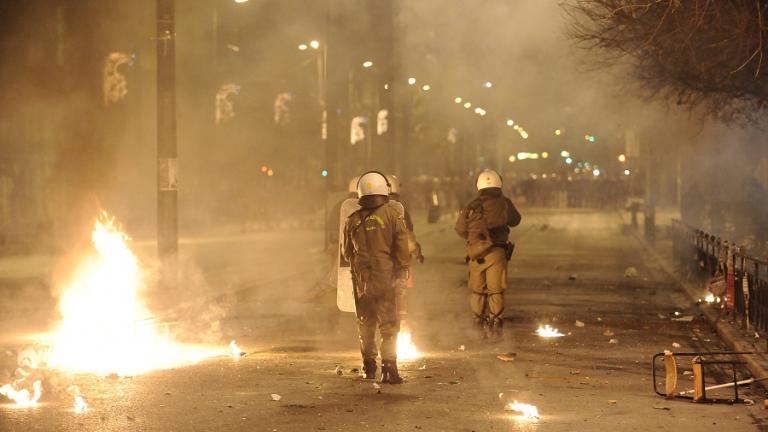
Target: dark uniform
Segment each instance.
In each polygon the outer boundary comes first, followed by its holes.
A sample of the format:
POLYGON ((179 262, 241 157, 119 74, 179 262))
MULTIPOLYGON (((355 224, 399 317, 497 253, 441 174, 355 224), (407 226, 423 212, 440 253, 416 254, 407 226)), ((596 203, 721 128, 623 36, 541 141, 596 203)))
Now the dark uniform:
POLYGON ((470 290, 470 306, 476 322, 479 326, 488 325, 492 326, 497 336, 500 336, 503 322, 504 302, 503 294, 506 287, 507 264, 511 251, 511 246, 508 242, 509 228, 519 225, 522 217, 510 199, 504 196, 500 188, 489 188, 480 190, 479 195, 461 211, 455 225, 455 231, 466 240, 469 235, 467 216, 470 208, 481 206, 491 239, 494 246, 486 252, 484 256, 469 261, 469 276, 468 283, 470 290))
POLYGON ((352 264, 361 350, 366 375, 375 366, 378 353, 375 341, 375 333, 377 324, 381 335, 381 355, 384 372, 389 365, 393 366, 396 374, 396 347, 399 324, 396 302, 396 291, 398 286, 404 284, 408 274, 409 255, 407 231, 402 213, 384 196, 362 197, 360 203, 362 208, 351 215, 345 225, 344 252, 345 258, 352 264))

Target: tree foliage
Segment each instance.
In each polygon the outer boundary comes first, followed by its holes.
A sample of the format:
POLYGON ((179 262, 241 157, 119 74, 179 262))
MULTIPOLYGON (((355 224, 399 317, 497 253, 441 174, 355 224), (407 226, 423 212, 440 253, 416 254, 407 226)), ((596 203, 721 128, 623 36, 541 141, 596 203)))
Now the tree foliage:
POLYGON ((766 71, 768 43, 766 36, 768 12, 768 0, 572 0, 563 5, 570 18, 569 35, 579 46, 597 51, 604 62, 612 64, 621 59, 628 59, 636 82, 651 95, 662 95, 679 104, 728 121, 755 121, 768 103, 768 71, 766 71))

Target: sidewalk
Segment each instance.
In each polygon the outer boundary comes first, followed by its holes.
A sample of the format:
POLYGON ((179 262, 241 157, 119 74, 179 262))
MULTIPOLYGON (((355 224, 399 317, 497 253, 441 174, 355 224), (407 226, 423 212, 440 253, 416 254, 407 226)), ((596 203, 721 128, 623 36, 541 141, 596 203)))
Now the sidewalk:
MULTIPOLYGON (((679 216, 675 211, 667 209, 658 212, 656 217, 657 223, 656 241, 651 245, 643 239, 643 219, 639 217, 639 225, 634 234, 636 239, 664 272, 678 283, 692 301, 698 303, 698 309, 727 345, 730 350, 744 352, 754 352, 754 355, 740 356, 746 363, 754 378, 768 377, 768 341, 760 337, 757 332, 748 333, 745 329, 738 327, 734 321, 730 320, 728 315, 722 315, 709 304, 699 302, 707 293, 706 288, 687 280, 678 270, 675 266, 672 247, 672 241, 669 231, 671 221, 679 216)), ((621 212, 622 219, 628 228, 631 221, 627 212, 621 212)), ((762 387, 767 388, 765 382, 761 382, 762 387)))

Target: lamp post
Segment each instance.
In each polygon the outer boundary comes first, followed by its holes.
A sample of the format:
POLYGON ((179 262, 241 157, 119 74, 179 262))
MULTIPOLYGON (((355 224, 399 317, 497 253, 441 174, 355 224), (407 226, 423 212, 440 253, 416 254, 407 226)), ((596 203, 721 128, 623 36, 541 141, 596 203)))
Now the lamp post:
POLYGON ((173 287, 176 283, 176 265, 178 250, 178 197, 177 190, 178 171, 176 121, 175 39, 175 19, 174 0, 156 0, 157 22, 157 181, 157 193, 158 205, 157 209, 158 253, 162 266, 160 283, 166 287, 173 287))

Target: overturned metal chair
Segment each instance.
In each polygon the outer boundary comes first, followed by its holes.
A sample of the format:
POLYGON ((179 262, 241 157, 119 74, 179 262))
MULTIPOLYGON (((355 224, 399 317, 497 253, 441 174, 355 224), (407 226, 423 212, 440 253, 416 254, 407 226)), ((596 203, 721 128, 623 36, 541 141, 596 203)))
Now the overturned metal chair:
POLYGON ((744 403, 746 400, 739 398, 739 386, 768 379, 768 377, 756 379, 752 378, 739 381, 737 377, 737 367, 745 365, 744 361, 738 359, 738 356, 755 354, 751 352, 678 352, 664 351, 653 356, 652 363, 653 385, 655 393, 669 399, 677 398, 688 399, 694 402, 709 403, 744 403), (690 390, 678 391, 677 386, 678 382, 677 361, 679 357, 691 358, 694 388, 690 390), (733 381, 728 383, 709 386, 705 386, 706 366, 731 366, 733 381), (665 375, 666 379, 664 393, 658 390, 657 360, 662 357, 664 358, 665 375), (729 399, 721 398, 707 398, 707 391, 733 387, 733 398, 729 399))

